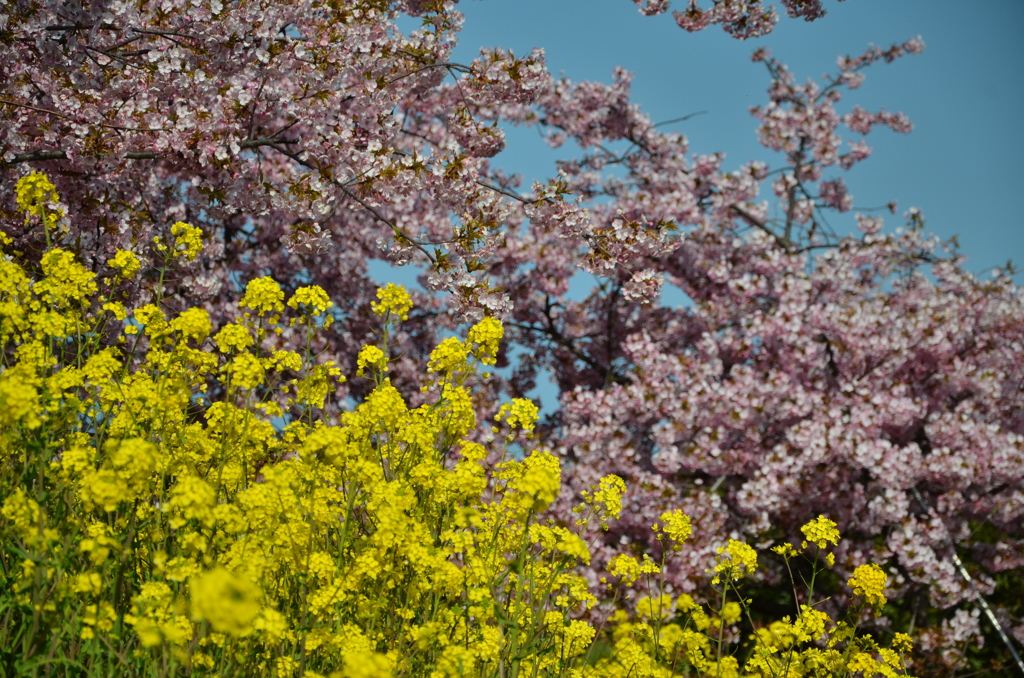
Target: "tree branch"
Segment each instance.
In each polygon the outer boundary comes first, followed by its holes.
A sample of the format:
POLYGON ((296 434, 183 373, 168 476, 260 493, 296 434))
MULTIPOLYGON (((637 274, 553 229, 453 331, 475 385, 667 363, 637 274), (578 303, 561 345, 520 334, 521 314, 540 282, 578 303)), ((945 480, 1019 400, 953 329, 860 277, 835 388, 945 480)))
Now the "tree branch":
MULTIPOLYGON (((364 201, 348 189, 344 183, 332 178, 329 180, 335 185, 348 197, 356 202, 380 221, 388 226, 397 237, 410 243, 425 256, 432 264, 436 264, 436 259, 429 251, 426 246, 440 243, 423 243, 407 235, 402 229, 382 215, 379 211, 364 201)), ((271 148, 290 158, 299 164, 309 169, 313 169, 323 175, 323 170, 318 166, 304 161, 296 154, 279 147, 273 144, 269 144, 271 148)))
MULTIPOLYGON (((0 104, 4 104, 20 108, 24 108, 30 110, 54 116, 65 120, 74 121, 74 119, 59 112, 30 105, 4 99, 0 99, 0 104)), ((168 128, 144 128, 128 127, 99 123, 95 123, 98 127, 122 131, 128 131, 149 133, 154 132, 167 131, 168 128)))
MULTIPOLYGON (((63 151, 59 150, 47 151, 41 150, 16 155, 7 164, 16 164, 26 162, 61 160, 66 160, 69 156, 63 151)), ((276 139, 272 137, 265 137, 256 139, 247 139, 238 143, 239 148, 248 149, 277 144, 296 144, 300 141, 296 139, 276 139)), ((148 159, 156 159, 161 156, 155 152, 147 151, 127 152, 123 157, 127 159, 139 160, 148 159)))
POLYGON ((770 229, 767 225, 739 206, 734 204, 729 208, 749 224, 761 230, 772 237, 777 244, 788 252, 792 246, 792 242, 787 238, 780 236, 770 229))
POLYGON ((476 180, 475 183, 483 187, 507 196, 516 200, 524 204, 529 204, 533 201, 527 199, 515 193, 497 186, 492 185, 486 182, 480 180, 476 180))
POLYGON ((623 376, 619 374, 610 366, 604 366, 595 359, 581 350, 576 344, 576 339, 568 337, 561 333, 555 325, 555 321, 551 314, 552 305, 549 298, 545 303, 544 315, 547 327, 539 327, 532 324, 525 324, 513 322, 505 322, 509 326, 525 331, 539 333, 545 335, 556 344, 566 349, 576 358, 601 375, 605 382, 606 387, 610 382, 620 385, 628 385, 628 380, 623 376))

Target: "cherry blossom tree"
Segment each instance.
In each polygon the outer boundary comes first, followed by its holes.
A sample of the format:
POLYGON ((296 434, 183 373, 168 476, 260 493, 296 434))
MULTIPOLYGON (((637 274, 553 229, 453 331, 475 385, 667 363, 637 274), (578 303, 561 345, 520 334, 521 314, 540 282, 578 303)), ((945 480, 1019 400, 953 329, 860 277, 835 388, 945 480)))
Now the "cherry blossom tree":
MULTIPOLYGON (((203 229, 206 245, 195 261, 174 263, 162 279, 170 312, 198 303, 224 318, 246 280, 269 274, 287 286, 320 284, 337 304, 337 322, 317 350, 355 373, 356 356, 373 326, 368 260, 424 266, 417 311, 393 339, 393 380, 416 403, 412 380, 436 339, 470 317, 502 316, 511 346, 481 396, 481 417, 504 395, 524 396, 550 370, 562 396, 535 443, 556 449, 568 462, 563 505, 605 473, 619 474, 630 487, 624 520, 596 534, 595 586, 614 543, 658 551, 649 526, 666 507, 681 507, 694 518, 695 547, 668 557, 667 575, 676 592, 695 591, 708 555, 734 533, 771 542, 800 539, 798 526, 823 513, 840 525, 839 572, 867 559, 889 562, 894 630, 923 629, 926 649, 955 667, 965 644, 983 640, 974 596, 997 593, 995 614, 1024 643, 1020 581, 1024 558, 1024 299, 1006 270, 985 281, 967 272, 956 249, 927 235, 921 213, 907 210, 902 228, 886 232, 881 215, 857 208, 841 176, 872 152, 863 137, 879 125, 906 134, 912 124, 899 112, 838 109, 843 94, 860 86, 867 66, 922 51, 920 39, 839 59, 833 77, 801 83, 765 49, 753 54, 769 73, 768 102, 752 109, 761 143, 784 160, 729 169, 720 153, 691 154, 684 135, 660 130, 630 98, 630 74, 618 69, 609 84, 552 78, 539 49, 526 56, 488 49, 469 65, 450 61, 462 18, 451 3, 438 0, 212 0, 139 3, 12 0, 0 14, 0 227, 29 260, 53 239, 106 277, 106 295, 124 302, 146 301, 107 264, 119 248, 155 262, 174 222, 185 221, 203 229), (529 187, 492 164, 508 124, 536 126, 552 146, 567 149, 554 177, 529 187), (14 183, 32 169, 48 173, 65 203, 65 216, 51 234, 25 224, 13 205, 14 183), (833 232, 827 214, 857 210, 858 235, 833 232), (682 289, 694 305, 672 309, 657 303, 665 282, 682 289), (599 282, 582 301, 569 295, 569 279, 582 270, 599 282), (399 12, 422 17, 422 28, 405 35, 395 25, 399 12)), ((689 31, 717 22, 738 39, 770 32, 775 13, 759 4, 718 0, 707 10, 692 3, 675 17, 689 31)), ((320 415, 331 420, 364 385, 352 378, 320 415)), ((782 2, 788 15, 812 20, 823 13, 820 2, 782 2)), ((781 562, 762 569, 766 587, 782 581, 781 562)), ((663 13, 669 3, 645 1, 642 13, 663 13)), ((831 605, 845 604, 838 584, 831 605)))
MULTIPOLYGON (((528 230, 510 239, 495 272, 512 295, 517 339, 531 349, 510 382, 525 390, 539 369, 550 368, 563 395, 549 437, 572 463, 569 484, 578 491, 607 472, 622 475, 632 489, 627 519, 602 537, 607 547, 657 548, 648 528, 665 507, 682 505, 702 528, 698 550, 678 557, 667 572, 681 591, 690 591, 704 574, 699 562, 734 532, 772 540, 799 539, 798 526, 820 512, 837 518, 845 535, 840 568, 867 554, 890 560, 895 592, 904 602, 900 624, 921 624, 929 608, 934 629, 926 636, 951 670, 962 663, 965 638, 981 640, 977 615, 967 614, 979 594, 1016 590, 1022 555, 1022 372, 1015 355, 1024 335, 1021 292, 1005 271, 984 282, 965 271, 956 249, 927 236, 918 210, 905 212, 906 227, 884 235, 882 217, 858 213, 859 237, 842 237, 828 229, 825 211, 849 211, 854 203, 837 171, 847 170, 871 153, 862 137, 879 124, 905 134, 912 126, 902 114, 854 108, 841 116, 835 109, 843 91, 861 86, 865 66, 922 50, 917 40, 838 61, 838 73, 823 83, 798 84, 785 67, 762 49, 753 55, 770 71, 769 104, 752 109, 763 145, 784 154, 787 163, 773 171, 759 162, 724 173, 721 156, 707 155, 687 160, 685 139, 661 132, 628 101, 628 74, 618 72, 614 85, 556 83, 557 100, 540 99, 541 118, 556 145, 571 137, 586 153, 559 166, 566 189, 591 204, 573 234, 532 214, 528 230), (583 302, 570 299, 566 279, 580 267, 602 281, 583 302), (654 302, 665 279, 695 302, 690 309, 667 309, 654 302), (973 585, 958 570, 958 552, 972 564, 973 585), (777 202, 758 201, 759 186, 769 181, 777 202), (624 154, 606 150, 617 139, 632 144, 624 154), (841 128, 861 137, 842 143, 841 128), (572 118, 564 114, 566 99, 575 102, 572 118), (626 169, 609 179, 608 167, 626 169)), ((1016 604, 999 609, 1003 625, 1021 627, 1016 604)))

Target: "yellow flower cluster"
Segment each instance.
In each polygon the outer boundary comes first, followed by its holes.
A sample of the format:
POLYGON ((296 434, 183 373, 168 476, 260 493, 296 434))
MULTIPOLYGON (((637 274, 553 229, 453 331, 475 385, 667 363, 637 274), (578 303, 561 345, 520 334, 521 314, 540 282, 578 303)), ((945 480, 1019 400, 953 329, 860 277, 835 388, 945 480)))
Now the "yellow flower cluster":
POLYGON ((639 561, 631 555, 625 554, 619 554, 612 559, 608 566, 608 572, 614 576, 621 578, 622 582, 626 584, 633 584, 644 575, 651 575, 660 573, 660 568, 645 553, 643 560, 639 561))
POLYGON ((886 603, 885 588, 888 578, 884 571, 876 564, 859 565, 855 570, 853 576, 848 580, 848 584, 857 596, 862 597, 870 605, 880 607, 886 603))
MULTIPOLYGON (((279 284, 272 277, 267 276, 249 281, 240 305, 256 312, 258 316, 262 317, 267 314, 277 314, 284 311, 284 293, 279 284)), ((303 298, 308 298, 308 293, 304 293, 303 298)), ((270 322, 277 322, 273 318, 270 322)), ((297 302, 292 308, 297 307, 297 302)))
POLYGON ((474 346, 473 352, 483 365, 495 365, 500 342, 504 335, 504 331, 500 321, 494 318, 487 317, 471 328, 467 336, 468 342, 474 346))
MULTIPOLYGON (((412 308, 407 292, 393 284, 380 292, 373 311, 389 318, 379 345, 362 349, 358 368, 375 372, 368 396, 329 421, 321 410, 342 379, 339 367, 306 354, 272 348, 271 336, 298 323, 312 336, 327 323, 308 320, 328 312, 332 303, 318 287, 300 288, 286 302, 284 289, 270 277, 249 281, 234 320, 216 329, 205 311, 194 307, 169 316, 154 290, 154 302, 133 309, 100 296, 95 276, 66 251, 49 249, 36 269, 10 258, 0 260, 0 605, 4 664, 31 669, 48 656, 85 676, 301 676, 305 678, 454 678, 458 676, 536 676, 574 678, 666 678, 680 672, 738 676, 739 660, 720 649, 724 626, 741 623, 743 598, 707 612, 687 594, 675 599, 657 586, 666 563, 620 553, 606 565, 621 587, 648 586, 634 605, 638 622, 619 609, 607 634, 582 616, 598 602, 580 568, 592 559, 585 532, 592 519, 604 526, 620 516, 626 485, 611 475, 584 491, 576 522, 568 526, 544 514, 562 493, 560 460, 542 449, 484 448, 472 388, 480 366, 493 364, 502 334, 500 322, 487 318, 470 329, 466 340, 448 338, 432 352, 426 394, 415 408, 386 376, 388 328, 412 308), (121 345, 103 345, 112 324, 124 328, 121 345)), ((807 602, 796 621, 770 627, 745 667, 748 675, 783 675, 784 654, 802 643, 842 641, 847 666, 892 666, 910 645, 881 648, 848 634, 807 602)), ((729 541, 713 571, 725 594, 757 566, 757 553, 743 542, 729 541)), ((677 552, 694 529, 687 515, 671 509, 661 515, 657 533, 677 552)), ((539 414, 531 401, 515 399, 495 413, 495 419, 530 432, 539 414)), ((874 569, 859 568, 849 584, 869 602, 885 601, 874 569)), ((57 196, 39 178, 19 191, 19 204, 27 213, 57 196)), ((183 257, 196 256, 202 237, 185 226, 174 231, 183 257)), ((119 252, 109 264, 125 278, 139 275, 142 261, 119 252)), ((813 667, 810 649, 801 649, 792 666, 813 667)), ((828 653, 819 666, 839 666, 828 653)))
POLYGON ((469 351, 464 342, 456 337, 449 337, 441 342, 431 353, 429 367, 430 371, 444 374, 469 369, 468 361, 469 351))
POLYGON ((683 511, 677 509, 662 513, 659 522, 651 526, 652 530, 656 533, 658 541, 669 541, 666 547, 675 552, 681 552, 683 544, 692 535, 692 527, 690 519, 683 511))
POLYGON ((713 574, 712 583, 717 584, 724 580, 738 581, 748 574, 752 573, 757 567, 757 552, 746 543, 730 539, 726 545, 720 547, 716 550, 720 556, 719 561, 712 570, 713 574))
MULTIPOLYGON (((632 587, 639 581, 646 581, 646 592, 637 596, 633 616, 621 610, 612 616, 612 649, 582 675, 606 678, 669 678, 674 675, 727 676, 750 678, 778 678, 784 676, 852 677, 857 676, 907 676, 905 658, 912 648, 910 637, 898 632, 888 648, 878 643, 871 635, 858 633, 856 626, 834 621, 814 603, 813 581, 821 574, 818 561, 805 554, 812 568, 806 603, 799 603, 795 619, 788 616, 764 625, 753 624, 744 660, 730 649, 744 620, 750 621, 750 602, 739 591, 737 582, 756 568, 757 556, 752 547, 732 539, 719 550, 720 558, 712 574, 721 586, 716 604, 699 605, 688 593, 674 599, 664 589, 664 582, 658 579, 659 567, 648 559, 641 562, 629 555, 619 554, 608 563, 607 571, 620 579, 620 586, 632 587)), ((884 575, 875 564, 859 567, 850 583, 857 593, 875 604, 884 584, 884 575)), ((835 546, 840 538, 834 525, 820 517, 802 527, 809 540, 819 535, 835 546)), ((656 533, 665 534, 676 525, 689 535, 690 522, 681 520, 682 513, 669 512, 662 516, 656 533)), ((773 550, 787 558, 801 553, 788 544, 773 550)))
POLYGON ((288 302, 288 306, 293 309, 297 309, 301 306, 304 306, 319 314, 325 313, 333 304, 326 293, 322 288, 315 286, 299 287, 288 302))
MULTIPOLYGON (((609 520, 618 520, 622 511, 622 498, 626 491, 625 482, 619 477, 615 475, 609 475, 600 479, 598 486, 591 491, 583 490, 582 497, 585 503, 575 512, 596 516, 602 529, 609 530, 609 520)), ((588 517, 580 517, 576 522, 577 526, 586 524, 588 517)))
POLYGON ((132 252, 119 249, 112 258, 107 261, 108 265, 118 271, 118 277, 123 280, 129 280, 134 277, 141 267, 141 263, 137 255, 132 252))
POLYGON ((72 253, 55 248, 43 254, 40 264, 45 277, 33 285, 33 290, 41 302, 51 305, 56 310, 69 309, 85 303, 97 290, 94 274, 77 261, 72 253))
MULTIPOLYGON (((60 205, 60 199, 55 187, 46 175, 38 172, 33 172, 23 177, 16 183, 16 202, 19 209, 25 213, 25 223, 29 225, 34 217, 46 228, 47 238, 49 242, 49 233, 66 213, 60 205)), ((7 244, 9 237, 5 235, 2 243, 7 244)))
POLYGON ((207 621, 214 631, 234 636, 246 635, 253 630, 253 623, 260 614, 262 593, 259 588, 245 577, 233 574, 220 566, 193 577, 189 582, 190 604, 193 619, 197 621, 207 621))
POLYGON ((190 261, 194 260, 202 249, 202 233, 200 229, 184 222, 179 221, 172 225, 170 231, 175 238, 175 255, 181 257, 186 261, 190 261))
POLYGON ((380 316, 386 316, 390 314, 402 320, 407 320, 408 314, 413 305, 411 298, 405 288, 399 285, 390 283, 376 292, 378 301, 371 304, 374 313, 380 316))
POLYGON ((381 371, 386 370, 388 361, 386 354, 380 348, 376 346, 367 345, 362 348, 357 357, 357 375, 362 376, 367 368, 372 368, 381 371))
MULTIPOLYGON (((495 416, 495 421, 503 421, 512 429, 518 426, 528 433, 532 433, 539 417, 539 409, 530 399, 515 398, 511 402, 503 404, 495 416)), ((509 435, 510 441, 513 436, 509 435)))
POLYGON ((830 543, 834 546, 838 544, 840 536, 835 522, 828 519, 824 516, 820 515, 818 517, 805 525, 801 529, 807 542, 813 543, 820 549, 825 549, 830 543))
POLYGON ((824 560, 830 568, 835 564, 835 554, 829 550, 829 545, 835 546, 839 543, 840 535, 836 523, 821 514, 800 528, 805 538, 799 550, 788 542, 772 547, 772 551, 788 559, 801 555, 801 551, 806 552, 812 544, 818 549, 814 553, 815 562, 824 551, 824 560))

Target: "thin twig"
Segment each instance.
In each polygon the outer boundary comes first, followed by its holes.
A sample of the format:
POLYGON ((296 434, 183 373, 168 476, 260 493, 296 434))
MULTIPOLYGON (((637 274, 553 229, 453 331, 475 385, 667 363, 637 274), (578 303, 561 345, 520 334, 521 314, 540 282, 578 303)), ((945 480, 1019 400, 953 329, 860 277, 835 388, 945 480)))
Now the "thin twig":
POLYGON ((789 251, 792 245, 791 241, 787 238, 780 236, 770 229, 767 225, 739 206, 734 204, 729 208, 749 224, 761 230, 772 237, 778 245, 787 251, 789 251))
MULTIPOLYGON (((400 238, 410 243, 425 256, 432 264, 436 264, 436 259, 425 246, 439 243, 423 243, 407 235, 402 229, 382 215, 379 211, 364 201, 347 188, 344 182, 331 178, 331 182, 335 185, 348 197, 355 201, 379 220, 391 228, 394 234, 400 238)), ((273 143, 268 146, 303 166, 316 171, 323 175, 322 169, 316 165, 304 161, 296 154, 279 147, 273 143)))
POLYGON ((497 186, 492 185, 486 182, 480 180, 476 180, 475 183, 483 187, 507 196, 516 200, 524 204, 530 204, 532 201, 510 191, 497 186))
POLYGON ((708 114, 708 111, 699 111, 681 117, 657 123, 652 126, 657 127, 671 124, 688 120, 693 117, 704 114, 708 114))

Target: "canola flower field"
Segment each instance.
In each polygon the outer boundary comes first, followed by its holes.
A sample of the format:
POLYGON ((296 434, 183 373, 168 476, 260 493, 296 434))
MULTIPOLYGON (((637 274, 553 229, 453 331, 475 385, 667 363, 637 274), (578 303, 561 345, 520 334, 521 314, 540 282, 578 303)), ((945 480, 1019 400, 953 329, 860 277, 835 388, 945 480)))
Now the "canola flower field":
MULTIPOLYGON (((863 563, 847 582, 857 600, 849 619, 834 620, 824 610, 815 583, 828 574, 840 536, 834 522, 822 515, 802 528, 806 541, 763 552, 731 539, 708 566, 708 600, 668 593, 661 578, 665 562, 622 552, 607 564, 608 579, 590 583, 578 570, 590 560, 590 546, 579 536, 591 523, 606 526, 620 516, 624 482, 614 475, 599 479, 567 520, 546 513, 560 491, 559 459, 528 441, 539 412, 529 400, 513 399, 485 422, 478 421, 472 389, 495 361, 504 330, 492 317, 437 345, 421 384, 426 403, 412 408, 388 378, 388 339, 413 305, 405 289, 391 284, 378 291, 379 343, 361 349, 355 379, 370 380, 369 395, 332 423, 317 416, 342 370, 314 353, 271 350, 269 339, 288 330, 312 338, 332 325, 331 301, 320 287, 300 287, 289 299, 270 276, 247 282, 233 323, 214 328, 205 309, 191 308, 167 317, 157 282, 149 303, 132 309, 99 294, 96 276, 67 251, 52 246, 33 257, 15 251, 0 232, 0 662, 1 676, 261 676, 319 678, 478 677, 664 678, 671 676, 905 676, 910 637, 874 638, 861 627, 885 605, 886 574, 875 564, 863 563), (805 604, 776 620, 754 619, 742 585, 761 557, 807 562, 811 576, 793 582, 805 604)), ((63 217, 54 186, 35 172, 18 182, 17 203, 27 219, 50 234, 63 217)), ((200 230, 179 221, 156 246, 166 263, 195 257, 204 244, 200 230)), ((667 511, 654 527, 664 553, 682 551, 695 526, 681 511, 667 511)), ((162 279, 163 271, 146 276, 136 255, 121 250, 108 261, 108 275, 122 281, 162 279)))

